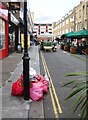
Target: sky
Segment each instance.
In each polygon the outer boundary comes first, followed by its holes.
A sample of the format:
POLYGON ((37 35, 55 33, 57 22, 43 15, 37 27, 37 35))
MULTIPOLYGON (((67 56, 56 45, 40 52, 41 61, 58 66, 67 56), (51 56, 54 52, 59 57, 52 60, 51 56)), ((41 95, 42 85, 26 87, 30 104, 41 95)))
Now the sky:
POLYGON ((38 23, 50 23, 59 21, 61 18, 71 10, 80 3, 80 0, 28 0, 28 8, 30 8, 30 11, 33 12, 34 12, 34 15, 35 21, 33 22, 38 23))

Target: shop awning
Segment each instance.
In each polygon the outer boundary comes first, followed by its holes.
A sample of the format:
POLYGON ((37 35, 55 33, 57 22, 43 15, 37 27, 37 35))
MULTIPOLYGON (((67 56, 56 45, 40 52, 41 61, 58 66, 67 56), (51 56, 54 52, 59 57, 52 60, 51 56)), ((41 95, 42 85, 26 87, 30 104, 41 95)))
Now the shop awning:
POLYGON ((62 34, 61 38, 65 38, 69 35, 75 33, 73 32, 69 32, 65 34, 62 34))
POLYGON ((83 29, 81 30, 67 35, 66 38, 75 38, 73 39, 78 38, 88 38, 88 30, 87 29, 83 29))

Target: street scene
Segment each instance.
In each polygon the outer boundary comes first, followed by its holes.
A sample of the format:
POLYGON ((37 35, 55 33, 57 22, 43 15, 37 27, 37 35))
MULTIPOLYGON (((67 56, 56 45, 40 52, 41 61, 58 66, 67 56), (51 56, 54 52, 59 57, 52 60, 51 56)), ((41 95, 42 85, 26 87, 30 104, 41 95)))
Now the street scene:
POLYGON ((88 63, 88 0, 76 0, 78 1, 72 0, 61 1, 55 0, 56 1, 44 0, 28 0, 23 1, 17 0, 2 0, 0 3, 0 99, 0 117, 2 120, 7 119, 30 119, 28 120, 35 119, 55 119, 62 120, 66 119, 69 120, 73 119, 74 120, 79 119, 88 120, 88 71, 87 67, 88 63), (69 8, 68 6, 66 3, 69 3, 69 8), (52 11, 52 7, 55 9, 52 11), (48 5, 51 4, 51 6, 48 5))

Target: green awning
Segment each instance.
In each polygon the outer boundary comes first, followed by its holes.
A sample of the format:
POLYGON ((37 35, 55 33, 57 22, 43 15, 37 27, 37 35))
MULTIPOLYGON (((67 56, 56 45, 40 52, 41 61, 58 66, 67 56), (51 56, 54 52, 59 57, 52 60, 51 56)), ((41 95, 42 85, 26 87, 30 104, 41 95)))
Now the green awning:
POLYGON ((74 32, 72 33, 67 35, 66 38, 88 38, 88 30, 84 29, 76 32, 74 32))
POLYGON ((62 34, 61 38, 65 38, 69 35, 73 33, 74 32, 69 32, 65 34, 62 34))

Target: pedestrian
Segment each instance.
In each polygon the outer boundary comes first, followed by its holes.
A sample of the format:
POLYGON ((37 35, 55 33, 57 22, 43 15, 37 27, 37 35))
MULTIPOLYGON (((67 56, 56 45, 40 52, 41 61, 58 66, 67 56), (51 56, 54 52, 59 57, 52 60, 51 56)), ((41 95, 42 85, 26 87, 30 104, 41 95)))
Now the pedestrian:
POLYGON ((43 40, 41 40, 41 50, 44 50, 43 40))
POLYGON ((82 54, 82 45, 83 44, 79 43, 78 48, 78 53, 81 54, 82 54))
POLYGON ((70 42, 67 43, 68 47, 68 52, 70 52, 70 42))

